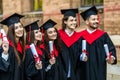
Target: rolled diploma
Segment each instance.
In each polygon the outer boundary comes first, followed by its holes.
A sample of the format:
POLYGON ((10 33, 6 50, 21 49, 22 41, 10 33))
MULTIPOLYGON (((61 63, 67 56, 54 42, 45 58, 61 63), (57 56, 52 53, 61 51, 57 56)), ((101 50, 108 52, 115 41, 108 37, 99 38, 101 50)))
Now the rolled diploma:
POLYGON ((53 51, 53 41, 49 41, 49 45, 50 53, 54 52, 53 51))
MULTIPOLYGON (((32 52, 33 56, 39 57, 36 50, 35 45, 32 43, 30 46, 30 48, 32 52)), ((38 60, 37 63, 39 62, 38 60)))
POLYGON ((107 58, 109 58, 110 54, 109 56, 109 52, 108 45, 106 44, 104 44, 104 48, 106 53, 107 58))
MULTIPOLYGON (((86 40, 82 40, 82 51, 86 50, 86 40)), ((84 61, 85 55, 86 55, 83 51, 82 54, 80 56, 80 60, 84 61)))
POLYGON ((1 29, 1 32, 3 37, 3 41, 6 41, 8 44, 8 40, 5 32, 4 29, 1 29))

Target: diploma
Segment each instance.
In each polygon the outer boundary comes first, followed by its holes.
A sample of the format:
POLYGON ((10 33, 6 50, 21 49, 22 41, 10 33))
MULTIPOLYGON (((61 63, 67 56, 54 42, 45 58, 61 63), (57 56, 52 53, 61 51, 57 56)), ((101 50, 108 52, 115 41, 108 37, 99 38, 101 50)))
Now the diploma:
POLYGON ((109 51, 108 45, 106 44, 104 44, 104 48, 106 53, 107 59, 111 59, 111 55, 109 51))
POLYGON ((80 56, 80 60, 83 61, 84 61, 85 58, 87 53, 86 48, 86 40, 82 40, 82 54, 80 56))
POLYGON ((53 51, 53 41, 49 41, 49 45, 50 53, 54 52, 53 51))
POLYGON ((5 32, 4 29, 1 29, 1 33, 2 35, 3 41, 7 41, 5 42, 9 43, 5 32))
POLYGON ((49 43, 50 55, 51 59, 54 55, 54 54, 53 51, 54 53, 53 46, 53 41, 49 41, 49 43))
POLYGON ((30 46, 30 48, 35 59, 36 63, 39 63, 40 62, 40 58, 39 57, 34 44, 32 43, 30 46))

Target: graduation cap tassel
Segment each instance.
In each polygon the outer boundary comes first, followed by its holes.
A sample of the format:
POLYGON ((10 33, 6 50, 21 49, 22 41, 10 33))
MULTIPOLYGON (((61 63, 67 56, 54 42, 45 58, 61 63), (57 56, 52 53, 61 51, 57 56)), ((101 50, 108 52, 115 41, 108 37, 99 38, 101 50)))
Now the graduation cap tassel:
POLYGON ((44 30, 42 26, 41 30, 42 34, 42 42, 44 42, 44 30))
POLYGON ((100 14, 98 14, 98 24, 100 27, 100 14))
POLYGON ((0 31, 0 37, 2 40, 3 36, 2 38, 3 35, 0 31))
POLYGON ((78 12, 78 26, 80 26, 80 14, 78 12))
POLYGON ((31 30, 31 26, 28 28, 30 29, 29 32, 28 37, 29 35, 28 39, 28 42, 30 42, 31 30))

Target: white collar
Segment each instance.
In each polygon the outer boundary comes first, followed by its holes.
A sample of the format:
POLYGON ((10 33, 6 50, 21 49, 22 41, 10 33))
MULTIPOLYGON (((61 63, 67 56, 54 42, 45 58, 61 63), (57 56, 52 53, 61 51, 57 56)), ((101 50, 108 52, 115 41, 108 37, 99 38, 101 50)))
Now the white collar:
POLYGON ((66 34, 70 37, 71 36, 74 34, 74 30, 72 33, 70 33, 65 29, 66 34))
POLYGON ((96 29, 92 31, 87 28, 88 33, 92 34, 92 33, 96 31, 96 29))

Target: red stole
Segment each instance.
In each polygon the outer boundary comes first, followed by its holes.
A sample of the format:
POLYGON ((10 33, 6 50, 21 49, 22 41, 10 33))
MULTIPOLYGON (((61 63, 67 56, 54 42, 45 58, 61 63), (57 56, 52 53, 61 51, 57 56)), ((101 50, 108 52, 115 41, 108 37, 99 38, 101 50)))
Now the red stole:
POLYGON ((68 36, 64 30, 59 30, 59 33, 62 40, 66 45, 68 47, 69 47, 75 43, 82 35, 80 31, 79 33, 75 32, 74 33, 72 36, 68 36))
MULTIPOLYGON (((35 47, 37 52, 41 57, 43 55, 42 51, 36 46, 35 47)), ((26 49, 30 49, 30 45, 26 45, 26 49)))
MULTIPOLYGON (((58 52, 58 51, 54 45, 54 48, 53 55, 55 55, 57 58, 59 53, 58 52)), ((44 44, 41 44, 40 47, 41 48, 45 50, 45 48, 44 44)))
POLYGON ((90 34, 90 32, 89 34, 87 30, 83 30, 82 33, 82 37, 90 44, 91 44, 96 40, 102 36, 105 32, 101 30, 97 29, 96 31, 90 34))
MULTIPOLYGON (((22 46, 20 42, 18 42, 17 45, 17 51, 21 53, 22 55, 23 53, 23 51, 22 46)), ((7 40, 9 41, 9 45, 13 47, 14 47, 14 45, 11 40, 7 40)))

